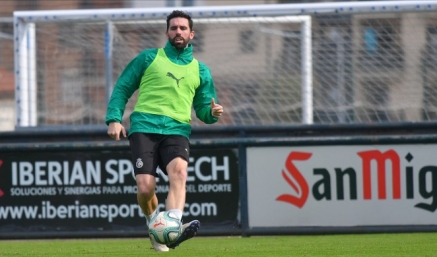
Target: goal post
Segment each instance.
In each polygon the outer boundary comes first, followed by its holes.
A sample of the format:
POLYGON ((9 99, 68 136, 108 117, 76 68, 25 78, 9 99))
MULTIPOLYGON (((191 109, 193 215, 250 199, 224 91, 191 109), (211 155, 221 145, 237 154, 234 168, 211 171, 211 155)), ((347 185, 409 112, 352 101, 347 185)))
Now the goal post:
MULTIPOLYGON (((21 43, 18 48, 17 70, 17 74, 19 78, 19 86, 17 86, 17 101, 18 105, 17 114, 17 122, 18 126, 37 126, 36 80, 35 23, 29 22, 25 26, 21 26, 17 33, 21 43)), ((280 17, 267 17, 259 18, 255 17, 213 18, 195 18, 195 24, 230 23, 301 23, 302 37, 301 36, 302 48, 302 82, 303 122, 308 124, 312 123, 312 97, 311 78, 312 74, 311 55, 311 16, 282 16, 280 17)), ((112 90, 114 79, 112 76, 112 60, 114 23, 120 24, 134 22, 138 24, 151 23, 166 23, 162 19, 160 20, 129 21, 117 20, 104 20, 106 27, 104 44, 106 72, 106 87, 107 99, 109 99, 112 90)), ((60 21, 64 19, 71 19, 75 21, 88 21, 90 14, 89 12, 75 11, 55 11, 50 14, 45 14, 45 22, 52 16, 53 20, 60 21)), ((93 16, 94 20, 98 17, 107 17, 111 12, 111 17, 125 16, 126 10, 120 13, 120 10, 97 10, 93 16)), ((132 17, 141 16, 145 16, 146 11, 153 12, 159 10, 137 10, 138 14, 132 13, 126 15, 132 17)), ((28 13, 29 20, 38 20, 37 12, 28 13)), ((163 10, 165 15, 170 10, 163 10)))
MULTIPOLYGON (((114 9, 92 10, 48 11, 16 12, 15 17, 17 45, 16 61, 17 81, 16 89, 17 111, 17 127, 38 126, 38 118, 41 114, 36 97, 38 93, 36 77, 37 69, 37 49, 35 40, 35 27, 48 24, 62 24, 66 22, 77 24, 100 24, 104 30, 98 33, 104 33, 103 45, 105 62, 106 100, 108 100, 115 80, 113 73, 113 51, 117 51, 114 47, 114 36, 115 26, 122 26, 128 24, 139 26, 154 24, 161 24, 163 32, 165 27, 165 17, 175 8, 160 8, 156 9, 114 9)), ((306 15, 294 16, 275 16, 283 12, 279 8, 273 9, 269 16, 256 16, 256 10, 266 9, 264 6, 245 6, 243 11, 241 6, 226 6, 213 8, 199 7, 184 8, 193 16, 196 26, 216 24, 244 24, 248 25, 255 24, 288 24, 293 23, 300 24, 301 56, 301 64, 302 74, 301 78, 302 94, 302 123, 312 123, 312 99, 311 26, 311 17, 306 15)), ((255 33, 264 33, 260 30, 255 33)), ((38 44, 44 44, 43 40, 38 44)), ((154 45, 155 48, 161 45, 154 45)))
POLYGON ((26 23, 16 29, 15 36, 16 40, 15 45, 16 45, 15 56, 15 74, 16 82, 15 91, 17 120, 16 123, 19 126, 36 126, 37 121, 36 116, 36 91, 36 58, 35 35, 35 23, 26 23))

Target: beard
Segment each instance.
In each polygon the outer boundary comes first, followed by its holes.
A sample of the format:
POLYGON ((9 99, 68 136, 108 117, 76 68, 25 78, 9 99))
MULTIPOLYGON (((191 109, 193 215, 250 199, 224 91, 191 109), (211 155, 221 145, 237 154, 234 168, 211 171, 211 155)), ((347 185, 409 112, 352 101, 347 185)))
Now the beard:
POLYGON ((170 41, 171 45, 175 47, 176 49, 181 50, 187 47, 187 46, 189 42, 189 41, 184 38, 183 38, 179 36, 175 36, 172 40, 171 38, 170 41), (177 39, 182 39, 182 42, 176 42, 177 39))

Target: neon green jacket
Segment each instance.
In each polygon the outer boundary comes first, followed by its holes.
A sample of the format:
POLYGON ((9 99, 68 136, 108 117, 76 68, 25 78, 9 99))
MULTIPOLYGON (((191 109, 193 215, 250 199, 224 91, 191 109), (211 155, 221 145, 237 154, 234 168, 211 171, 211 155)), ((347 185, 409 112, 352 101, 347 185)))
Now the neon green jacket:
MULTIPOLYGON (((147 85, 143 83, 147 73, 147 69, 157 56, 158 51, 157 47, 145 50, 135 57, 126 67, 120 76, 115 86, 110 99, 107 110, 106 121, 107 126, 111 122, 121 122, 125 109, 127 101, 133 94, 137 90, 144 94, 143 90, 147 90, 147 85)), ((168 135, 181 135, 189 138, 191 131, 191 126, 189 122, 178 121, 165 115, 159 115, 136 110, 130 115, 130 124, 129 135, 136 132, 145 133, 152 133, 168 135)), ((192 101, 192 105, 198 118, 206 124, 211 124, 217 122, 218 118, 211 116, 211 97, 217 102, 217 98, 213 80, 209 68, 204 64, 198 61, 199 69, 200 84, 195 91, 192 101)), ((180 52, 168 42, 164 48, 165 56, 173 63, 180 65, 187 65, 193 61, 192 53, 193 49, 192 44, 180 52)), ((170 94, 159 94, 160 99, 154 102, 178 101, 178 99, 173 99, 170 94)), ((191 110, 185 110, 191 112, 191 110)))

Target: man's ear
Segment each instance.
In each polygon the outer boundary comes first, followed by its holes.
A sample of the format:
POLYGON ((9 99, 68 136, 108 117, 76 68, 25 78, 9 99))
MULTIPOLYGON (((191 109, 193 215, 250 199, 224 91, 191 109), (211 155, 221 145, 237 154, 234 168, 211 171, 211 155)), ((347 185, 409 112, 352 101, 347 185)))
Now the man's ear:
POLYGON ((191 31, 190 34, 190 39, 193 39, 195 34, 195 31, 191 31))

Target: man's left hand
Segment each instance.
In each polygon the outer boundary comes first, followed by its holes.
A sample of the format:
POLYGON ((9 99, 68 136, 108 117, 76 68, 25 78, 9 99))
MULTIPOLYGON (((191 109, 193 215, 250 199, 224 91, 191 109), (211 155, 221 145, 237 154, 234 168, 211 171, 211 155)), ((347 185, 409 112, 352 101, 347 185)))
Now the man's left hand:
POLYGON ((215 103, 215 101, 213 97, 211 100, 211 115, 216 118, 219 118, 223 113, 223 106, 220 105, 215 103))

